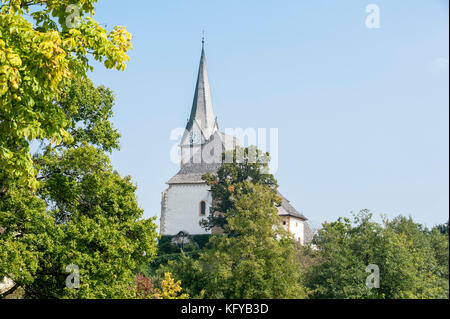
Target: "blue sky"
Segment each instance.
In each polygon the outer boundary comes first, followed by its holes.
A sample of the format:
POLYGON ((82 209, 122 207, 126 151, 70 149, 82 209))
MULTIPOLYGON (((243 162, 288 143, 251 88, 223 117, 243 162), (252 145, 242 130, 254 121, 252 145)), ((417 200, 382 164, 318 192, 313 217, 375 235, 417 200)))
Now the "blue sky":
POLYGON ((109 71, 97 63, 91 77, 97 85, 102 84, 112 89, 116 94, 115 125, 122 133, 121 150, 112 154, 113 165, 123 175, 131 175, 138 186, 138 199, 147 217, 159 216, 161 192, 168 186, 164 183, 178 171, 179 166, 170 162, 170 150, 175 142, 168 139, 172 129, 185 126, 190 111, 200 55, 202 28, 207 32, 206 52, 214 109, 221 128, 279 128, 279 168, 276 174, 282 193, 316 225, 367 208, 372 210, 375 216, 411 215, 414 219, 429 226, 447 221, 449 212, 449 154, 448 143, 449 83, 448 0, 398 1, 297 1, 276 0, 187 1, 99 0, 95 18, 109 29, 116 25, 125 25, 133 35, 133 50, 125 72, 109 71), (365 27, 366 7, 371 2, 380 7, 380 29, 369 29, 365 27))

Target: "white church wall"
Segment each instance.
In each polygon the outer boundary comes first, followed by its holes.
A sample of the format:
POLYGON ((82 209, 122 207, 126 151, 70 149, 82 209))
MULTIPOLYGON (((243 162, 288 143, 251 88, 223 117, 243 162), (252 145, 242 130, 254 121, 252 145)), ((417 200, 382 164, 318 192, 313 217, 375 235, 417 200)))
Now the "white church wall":
POLYGON ((303 245, 304 243, 304 221, 298 218, 291 216, 283 216, 282 219, 282 225, 285 230, 289 232, 289 235, 299 242, 303 245))
POLYGON ((300 219, 295 217, 290 216, 289 231, 289 233, 293 236, 295 240, 299 241, 301 242, 299 243, 303 245, 304 235, 304 224, 303 220, 300 219))
POLYGON ((200 203, 205 200, 206 204, 206 214, 208 216, 212 201, 212 197, 209 190, 209 186, 205 184, 175 184, 170 186, 164 194, 162 218, 161 223, 161 231, 162 235, 175 235, 181 231, 185 231, 191 234, 209 234, 204 229, 200 227, 199 222, 207 216, 200 216, 200 203))

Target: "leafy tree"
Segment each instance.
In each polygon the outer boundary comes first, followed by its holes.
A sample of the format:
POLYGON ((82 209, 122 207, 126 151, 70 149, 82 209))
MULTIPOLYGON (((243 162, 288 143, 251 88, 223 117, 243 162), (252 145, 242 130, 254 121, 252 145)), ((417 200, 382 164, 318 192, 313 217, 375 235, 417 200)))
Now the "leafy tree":
POLYGON ((136 280, 135 293, 135 298, 140 299, 185 299, 189 298, 189 294, 182 294, 181 282, 179 281, 175 282, 170 273, 165 273, 163 280, 155 280, 148 277, 144 277, 139 273, 136 280), (156 281, 161 281, 157 284, 153 283, 156 281), (161 286, 159 288, 155 286, 161 286))
MULTIPOLYGON (((398 236, 404 236, 410 249, 410 256, 412 257, 413 275, 410 286, 405 288, 403 292, 397 292, 396 296, 404 296, 410 298, 448 298, 449 294, 448 269, 448 236, 440 234, 437 230, 430 231, 421 225, 416 223, 410 218, 400 216, 390 221, 386 221, 386 231, 393 231, 398 236)), ((399 288, 395 287, 396 291, 399 288)))
POLYGON ((182 251, 177 259, 170 260, 166 263, 160 264, 160 268, 156 272, 157 276, 161 276, 166 272, 171 272, 175 278, 181 281, 183 289, 193 298, 205 298, 205 288, 211 279, 208 275, 208 268, 199 260, 200 256, 191 256, 182 251))
POLYGON ((448 236, 449 232, 449 221, 446 222, 448 223, 438 225, 435 227, 433 228, 435 228, 441 232, 441 233, 445 235, 446 233, 448 236))
MULTIPOLYGON (((63 112, 68 123, 66 129, 73 139, 70 143, 61 142, 56 148, 61 147, 69 148, 78 147, 84 142, 94 145, 104 151, 109 152, 113 150, 119 149, 119 143, 120 133, 112 125, 110 120, 113 115, 114 97, 113 92, 109 89, 102 86, 95 88, 93 84, 90 80, 77 77, 71 79, 63 89, 60 99, 56 103, 63 112)), ((44 149, 48 150, 55 146, 47 141, 46 147, 44 149)))
POLYGON ((38 185, 30 151, 30 141, 47 139, 57 144, 64 141, 69 143, 73 138, 66 130, 69 123, 59 104, 53 102, 61 100, 61 94, 68 81, 75 76, 85 76, 87 71, 92 69, 88 57, 92 56, 95 60, 102 61, 107 68, 123 70, 128 59, 126 52, 131 49, 131 36, 124 27, 115 27, 109 33, 93 19, 95 0, 32 0, 28 1, 18 0, 1 0, 0 5, 0 161, 0 172, 9 178, 16 179, 36 190, 38 185))
POLYGON ((208 244, 204 250, 200 251, 198 261, 185 255, 178 261, 171 261, 160 271, 172 271, 177 279, 181 279, 185 290, 192 296, 211 298, 297 298, 305 296, 296 259, 294 243, 282 229, 276 207, 280 200, 276 190, 276 182, 273 176, 264 172, 268 161, 259 159, 255 162, 251 160, 252 150, 246 149, 241 153, 245 156, 239 161, 235 150, 233 163, 224 163, 216 176, 210 175, 204 176, 211 188, 215 205, 211 210, 209 218, 204 224, 206 228, 220 227, 223 234, 211 236, 208 244))
POLYGON ((311 297, 318 298, 448 298, 448 270, 446 275, 444 269, 446 262, 448 267, 448 239, 434 237, 439 233, 435 231, 431 233, 420 225, 413 222, 411 218, 399 217, 392 220, 385 219, 383 226, 371 220, 370 211, 364 210, 356 216, 353 224, 347 219, 339 219, 335 222, 325 223, 312 242, 318 250, 310 251, 317 262, 306 272, 307 285, 311 292, 311 297), (369 264, 375 264, 379 267, 380 275, 380 287, 371 289, 366 286, 366 279, 369 274, 364 271, 369 264), (447 261, 444 260, 447 255, 447 261))
POLYGON ((324 223, 322 229, 320 229, 313 242, 319 251, 312 251, 314 257, 320 261, 310 268, 305 276, 307 279, 307 285, 311 290, 311 297, 316 298, 362 298, 371 296, 371 291, 365 287, 365 278, 369 275, 364 272, 367 265, 375 262, 370 258, 374 256, 371 250, 372 245, 366 242, 360 240, 356 241, 355 237, 362 238, 365 236, 358 237, 362 233, 370 233, 375 224, 366 224, 355 231, 352 227, 349 219, 345 218, 339 218, 336 222, 324 223), (354 250, 358 250, 358 254, 354 254, 354 250))
POLYGON ((101 87, 95 88, 88 79, 74 78, 63 94, 65 98, 58 102, 65 111, 75 142, 71 144, 62 143, 57 147, 43 140, 41 150, 34 158, 41 183, 38 194, 8 178, 5 187, 9 190, 1 194, 0 207, 0 223, 4 228, 4 232, 0 237, 0 277, 7 276, 24 289, 27 297, 40 298, 100 298, 133 297, 130 288, 134 282, 134 271, 141 263, 150 263, 156 253, 156 226, 151 219, 142 219, 143 212, 137 204, 135 193, 136 188, 129 177, 122 178, 112 167, 108 157, 103 151, 118 147, 118 134, 109 123, 113 101, 111 92, 101 87), (66 279, 70 274, 65 271, 68 265, 76 265, 80 272, 80 286, 77 290, 66 287, 66 279))
POLYGON ((188 294, 179 294, 182 292, 181 283, 180 281, 175 282, 170 273, 165 273, 164 279, 162 282, 162 287, 160 291, 158 293, 158 297, 161 299, 185 299, 189 298, 188 294))
MULTIPOLYGON (((215 204, 211 208, 209 216, 201 222, 202 226, 207 230, 213 229, 229 233, 227 214, 233 206, 234 194, 235 187, 246 181, 250 181, 252 184, 265 186, 275 191, 278 187, 276 180, 273 175, 268 173, 268 163, 270 158, 268 153, 263 153, 253 146, 248 148, 241 148, 239 147, 234 150, 223 154, 223 163, 216 174, 205 174, 203 178, 211 188, 211 192, 213 196, 215 204)), ((282 200, 277 197, 274 204, 279 205, 282 200)))
POLYGON ((438 229, 434 228, 429 234, 430 242, 434 255, 437 264, 435 270, 435 274, 438 278, 439 283, 437 284, 440 286, 448 293, 449 289, 449 236, 448 232, 443 234, 438 229))

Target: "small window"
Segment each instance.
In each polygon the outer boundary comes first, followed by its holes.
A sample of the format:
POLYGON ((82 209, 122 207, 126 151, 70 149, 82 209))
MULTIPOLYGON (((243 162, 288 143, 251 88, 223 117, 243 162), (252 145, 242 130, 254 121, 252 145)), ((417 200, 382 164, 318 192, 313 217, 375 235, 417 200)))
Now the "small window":
POLYGON ((201 201, 200 204, 200 216, 205 216, 206 214, 206 203, 205 201, 201 201))

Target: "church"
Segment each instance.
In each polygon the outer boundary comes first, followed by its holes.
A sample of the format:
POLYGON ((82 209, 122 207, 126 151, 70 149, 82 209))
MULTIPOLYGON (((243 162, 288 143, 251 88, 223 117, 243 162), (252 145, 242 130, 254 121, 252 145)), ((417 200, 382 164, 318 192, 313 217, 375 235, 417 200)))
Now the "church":
MULTIPOLYGON (((160 235, 176 235, 181 232, 191 235, 209 234, 200 225, 200 221, 207 216, 213 200, 208 185, 201 178, 206 173, 216 173, 221 164, 223 151, 230 151, 241 144, 235 137, 227 135, 219 131, 218 121, 214 114, 206 63, 205 48, 203 39, 200 62, 193 102, 189 119, 180 144, 181 152, 180 171, 167 182, 168 188, 162 192, 160 226, 160 235)), ((277 207, 283 226, 293 238, 303 244, 309 242, 313 235, 305 216, 294 208, 286 198, 279 194, 282 199, 282 205, 277 207)))

